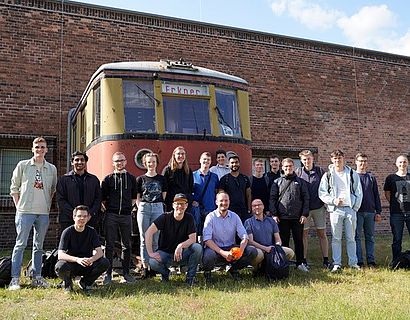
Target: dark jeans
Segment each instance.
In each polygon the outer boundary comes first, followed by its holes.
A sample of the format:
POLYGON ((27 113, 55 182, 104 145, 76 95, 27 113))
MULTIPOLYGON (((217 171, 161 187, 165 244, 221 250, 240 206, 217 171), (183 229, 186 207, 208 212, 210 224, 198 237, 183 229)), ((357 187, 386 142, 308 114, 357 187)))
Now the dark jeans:
POLYGON ((84 283, 88 286, 92 285, 96 279, 108 269, 110 265, 109 260, 103 257, 95 261, 90 267, 84 267, 77 263, 69 262, 62 260, 58 260, 55 267, 55 271, 58 276, 65 282, 65 287, 69 287, 72 286, 72 279, 76 276, 83 276, 84 283))
POLYGON ((302 263, 304 254, 303 239, 303 233, 304 225, 300 223, 299 219, 281 219, 279 223, 280 237, 281 235, 282 245, 286 247, 289 247, 290 236, 291 232, 293 238, 295 247, 296 263, 298 265, 302 263))
POLYGON ((122 262, 123 274, 129 274, 131 257, 131 242, 132 220, 131 215, 120 215, 108 212, 107 211, 105 218, 105 241, 106 239, 105 257, 109 260, 110 264, 107 274, 111 274, 112 272, 113 254, 118 234, 118 230, 120 233, 121 242, 122 250, 122 262))
MULTIPOLYGON (((210 248, 206 247, 204 250, 203 259, 203 267, 204 271, 211 271, 215 266, 228 264, 225 258, 210 248)), ((234 271, 237 271, 246 267, 251 264, 256 257, 257 253, 256 248, 248 245, 245 249, 242 256, 239 260, 230 263, 234 271)), ((228 247, 222 247, 221 250, 229 251, 233 247, 239 247, 236 245, 228 247)))
POLYGON ((406 224, 407 229, 410 235, 410 214, 395 213, 391 213, 390 216, 390 222, 391 230, 393 235, 392 252, 393 256, 392 260, 395 260, 400 254, 402 250, 402 243, 404 224, 406 224))

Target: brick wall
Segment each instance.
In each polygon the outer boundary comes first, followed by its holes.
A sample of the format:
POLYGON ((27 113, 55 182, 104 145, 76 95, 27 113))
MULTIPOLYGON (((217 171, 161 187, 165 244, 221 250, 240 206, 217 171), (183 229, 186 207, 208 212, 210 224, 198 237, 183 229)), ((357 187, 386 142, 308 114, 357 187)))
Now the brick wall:
MULTIPOLYGON (((239 76, 249 81, 251 113, 252 146, 255 154, 266 154, 279 150, 284 153, 310 147, 318 151, 317 160, 320 165, 327 166, 330 152, 335 148, 343 148, 350 162, 359 150, 370 155, 370 169, 378 178, 381 187, 387 174, 395 171, 394 162, 396 154, 409 151, 408 138, 410 129, 405 118, 408 112, 410 99, 409 84, 410 59, 406 57, 270 34, 112 9, 64 1, 63 9, 60 1, 26 0, 0 0, 0 132, 10 134, 45 135, 57 138, 56 162, 60 174, 65 173, 67 116, 70 108, 75 107, 91 75, 101 64, 116 61, 175 59, 183 57, 197 65, 239 76)), ((389 229, 385 223, 379 226, 381 230, 389 229)))

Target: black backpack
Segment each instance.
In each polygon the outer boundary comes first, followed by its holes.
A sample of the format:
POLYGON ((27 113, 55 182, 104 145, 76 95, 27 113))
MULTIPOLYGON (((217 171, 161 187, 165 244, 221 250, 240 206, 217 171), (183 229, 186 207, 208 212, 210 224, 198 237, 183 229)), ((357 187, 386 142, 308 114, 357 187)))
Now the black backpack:
POLYGON ((283 249, 280 245, 274 245, 270 253, 265 254, 265 271, 266 277, 270 280, 278 280, 287 278, 289 275, 289 262, 283 249))
MULTIPOLYGON (((53 249, 52 251, 48 251, 42 255, 42 268, 41 275, 45 278, 57 278, 57 276, 55 272, 55 266, 58 260, 58 249, 53 249)), ((30 260, 27 265, 26 269, 25 274, 28 277, 32 277, 32 260, 30 260)))
POLYGON ((0 287, 4 287, 10 283, 11 279, 11 257, 3 257, 1 258, 0 259, 0 287))
POLYGON ((406 251, 400 253, 400 255, 392 262, 391 267, 393 269, 410 269, 410 250, 406 250, 406 251))

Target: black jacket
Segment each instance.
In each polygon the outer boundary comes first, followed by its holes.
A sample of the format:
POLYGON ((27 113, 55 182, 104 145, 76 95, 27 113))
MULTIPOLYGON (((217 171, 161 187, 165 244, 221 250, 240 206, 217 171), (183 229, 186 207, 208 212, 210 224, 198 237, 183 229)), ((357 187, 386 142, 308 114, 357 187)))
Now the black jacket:
POLYGON ((277 216, 281 219, 299 219, 302 215, 307 217, 309 214, 309 193, 307 185, 305 181, 294 174, 288 176, 284 176, 276 179, 272 185, 270 192, 270 211, 273 216, 277 216))
POLYGON ((74 170, 60 177, 57 182, 56 192, 57 196, 57 201, 59 209, 59 222, 73 222, 73 209, 79 205, 85 205, 89 207, 90 213, 93 219, 99 212, 101 205, 101 196, 100 181, 96 176, 86 172, 84 174, 84 203, 80 203, 79 186, 74 170))
POLYGON ((131 174, 127 172, 122 173, 113 173, 106 176, 102 182, 101 186, 102 194, 102 201, 105 202, 105 205, 107 212, 114 213, 122 215, 130 215, 132 210, 132 199, 136 199, 137 195, 136 178, 131 174))

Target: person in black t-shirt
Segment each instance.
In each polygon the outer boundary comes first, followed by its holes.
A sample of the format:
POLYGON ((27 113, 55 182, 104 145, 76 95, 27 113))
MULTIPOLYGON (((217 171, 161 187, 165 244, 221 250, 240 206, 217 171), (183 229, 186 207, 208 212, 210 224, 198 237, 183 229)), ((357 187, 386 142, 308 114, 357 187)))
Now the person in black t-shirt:
POLYGON ((405 155, 400 155, 396 160, 397 172, 386 177, 384 188, 385 196, 390 205, 390 224, 393 236, 392 251, 393 257, 393 261, 398 258, 402 250, 402 241, 404 225, 405 224, 410 234, 410 176, 408 173, 408 157, 405 155))
POLYGON ((80 288, 86 291, 90 289, 96 279, 109 268, 110 264, 108 260, 104 257, 99 238, 95 229, 85 224, 91 219, 88 207, 83 205, 79 205, 73 211, 73 215, 74 225, 67 228, 62 233, 58 249, 58 261, 55 267, 56 274, 64 281, 64 288, 66 292, 71 291, 73 286, 72 280, 74 276, 81 275, 82 277, 79 283, 80 288))
POLYGON ((202 252, 202 247, 196 241, 196 229, 193 217, 191 214, 185 212, 188 206, 188 197, 184 194, 176 194, 173 200, 173 211, 162 215, 154 221, 145 234, 146 248, 150 258, 149 262, 151 269, 161 273, 161 281, 165 282, 169 281, 169 276, 170 272, 168 268, 173 265, 188 265, 188 269, 186 277, 186 284, 193 286, 198 264, 200 263, 202 252), (158 250, 154 252, 152 246, 152 242, 153 236, 157 231, 161 231, 158 246, 158 250))

